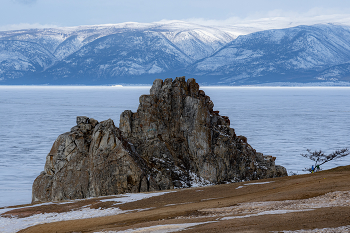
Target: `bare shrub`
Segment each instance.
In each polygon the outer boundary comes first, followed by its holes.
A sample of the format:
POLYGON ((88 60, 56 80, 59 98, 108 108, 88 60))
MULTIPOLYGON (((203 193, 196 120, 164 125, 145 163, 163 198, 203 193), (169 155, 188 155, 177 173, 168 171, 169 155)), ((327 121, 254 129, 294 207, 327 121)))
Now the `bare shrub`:
POLYGON ((321 150, 317 151, 317 150, 312 152, 310 149, 307 149, 308 154, 301 154, 301 156, 302 156, 309 159, 314 161, 315 163, 314 167, 304 169, 311 172, 312 172, 320 170, 320 166, 332 160, 344 157, 350 154, 349 150, 348 148, 344 148, 346 149, 337 150, 332 153, 327 155, 321 150))

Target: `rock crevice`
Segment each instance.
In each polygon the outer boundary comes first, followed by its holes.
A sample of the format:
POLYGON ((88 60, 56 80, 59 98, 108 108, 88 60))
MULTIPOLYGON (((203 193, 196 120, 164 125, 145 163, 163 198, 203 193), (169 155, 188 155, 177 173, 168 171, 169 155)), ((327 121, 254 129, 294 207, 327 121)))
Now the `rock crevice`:
POLYGON ((214 104, 199 87, 194 79, 185 80, 185 76, 174 79, 155 80, 150 91, 150 95, 142 95, 139 99, 140 103, 136 113, 128 110, 121 113, 119 129, 111 119, 100 122, 88 117, 77 117, 77 126, 73 127, 70 132, 64 133, 58 137, 46 159, 45 170, 34 180, 32 201, 54 201, 116 194, 128 192, 139 192, 224 183, 275 177, 287 175, 285 168, 275 165, 275 158, 258 153, 247 143, 247 139, 243 136, 236 136, 234 129, 230 128, 230 121, 228 117, 219 115, 218 111, 213 110, 214 104))

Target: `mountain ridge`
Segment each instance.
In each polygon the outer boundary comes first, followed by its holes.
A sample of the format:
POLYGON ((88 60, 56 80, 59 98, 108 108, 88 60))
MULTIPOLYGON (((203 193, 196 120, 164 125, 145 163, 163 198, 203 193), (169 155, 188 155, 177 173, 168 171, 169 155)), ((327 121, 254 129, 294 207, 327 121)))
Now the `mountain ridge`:
POLYGON ((259 31, 245 35, 241 32, 177 21, 144 24, 138 23, 129 23, 50 29, 32 29, 0 32, 0 85, 22 84, 97 85, 128 83, 133 84, 151 84, 155 78, 182 76, 194 77, 201 83, 212 85, 255 85, 279 82, 304 83, 349 82, 350 70, 347 65, 350 60, 350 26, 323 24, 259 31))

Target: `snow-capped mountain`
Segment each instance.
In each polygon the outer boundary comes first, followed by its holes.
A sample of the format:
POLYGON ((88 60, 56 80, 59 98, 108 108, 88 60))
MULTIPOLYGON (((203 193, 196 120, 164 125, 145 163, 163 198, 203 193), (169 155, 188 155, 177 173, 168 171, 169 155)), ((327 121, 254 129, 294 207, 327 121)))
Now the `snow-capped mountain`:
POLYGON ((146 24, 132 23, 47 29, 35 29, 0 32, 0 84, 105 84, 128 83, 151 83, 153 79, 158 77, 162 78, 180 76, 196 77, 198 81, 203 83, 232 85, 241 84, 252 84, 274 82, 304 82, 349 81, 350 43, 350 27, 330 24, 309 26, 301 26, 283 29, 262 31, 244 35, 243 30, 236 31, 230 27, 216 28, 178 21, 170 21, 146 24))
POLYGON ((245 36, 240 36, 235 40, 229 43, 211 56, 193 64, 189 72, 201 76, 206 76, 221 77, 221 82, 226 83, 259 83, 280 81, 305 82, 311 82, 319 80, 326 81, 333 81, 342 80, 345 76, 349 74, 349 70, 342 67, 350 61, 350 28, 348 27, 333 25, 316 25, 312 26, 300 26, 292 28, 265 31, 253 33, 245 36))
POLYGON ((111 25, 91 26, 51 29, 40 29, 0 32, 0 79, 5 83, 87 83, 92 82, 97 84, 104 83, 117 83, 119 77, 150 75, 178 70, 188 66, 198 60, 209 56, 235 38, 235 34, 228 31, 177 21, 169 22, 148 24, 132 23, 127 23, 111 25))

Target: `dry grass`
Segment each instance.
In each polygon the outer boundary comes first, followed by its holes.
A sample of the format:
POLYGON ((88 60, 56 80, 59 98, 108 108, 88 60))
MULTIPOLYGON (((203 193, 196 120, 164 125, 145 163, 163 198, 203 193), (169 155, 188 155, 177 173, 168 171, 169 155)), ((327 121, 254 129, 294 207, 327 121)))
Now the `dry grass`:
MULTIPOLYGON (((76 220, 39 225, 22 230, 21 232, 95 232, 105 230, 115 231, 154 226, 163 225, 169 225, 200 222, 210 222, 205 224, 201 224, 187 228, 184 232, 275 232, 289 230, 293 231, 303 229, 315 229, 346 226, 350 224, 350 165, 312 174, 287 177, 247 182, 252 183, 266 181, 271 182, 266 184, 246 185, 238 183, 180 190, 176 190, 163 195, 142 200, 118 205, 120 209, 125 210, 146 209, 142 211, 135 211, 119 215, 87 219, 76 220), (299 212, 288 212, 292 210, 299 212)), ((101 202, 99 198, 83 200, 70 203, 47 205, 15 209, 2 215, 24 217, 39 213, 50 212, 55 212, 59 213, 83 207, 98 208, 109 208, 115 206, 115 201, 101 202)))

